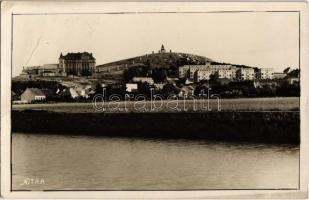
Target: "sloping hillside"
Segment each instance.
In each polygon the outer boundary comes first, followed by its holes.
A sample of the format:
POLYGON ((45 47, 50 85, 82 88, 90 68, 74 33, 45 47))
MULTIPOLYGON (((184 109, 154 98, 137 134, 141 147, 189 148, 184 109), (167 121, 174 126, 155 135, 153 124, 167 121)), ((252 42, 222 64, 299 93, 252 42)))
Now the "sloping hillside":
POLYGON ((140 56, 122 60, 105 64, 96 66, 101 70, 104 71, 105 68, 107 68, 115 66, 119 66, 118 70, 120 70, 120 66, 127 67, 133 66, 137 64, 143 64, 149 66, 151 67, 149 68, 171 68, 176 67, 187 64, 203 64, 206 62, 212 62, 214 61, 210 59, 202 56, 195 55, 182 53, 154 53, 152 54, 148 54, 140 56))
POLYGON ((98 78, 101 78, 105 80, 111 80, 118 81, 122 79, 122 76, 125 69, 128 69, 133 67, 140 68, 147 66, 148 69, 163 68, 167 69, 171 72, 177 73, 178 67, 183 65, 190 64, 204 64, 207 62, 215 62, 208 58, 201 56, 189 54, 169 52, 170 53, 153 53, 131 58, 113 62, 97 66, 98 73, 98 78))

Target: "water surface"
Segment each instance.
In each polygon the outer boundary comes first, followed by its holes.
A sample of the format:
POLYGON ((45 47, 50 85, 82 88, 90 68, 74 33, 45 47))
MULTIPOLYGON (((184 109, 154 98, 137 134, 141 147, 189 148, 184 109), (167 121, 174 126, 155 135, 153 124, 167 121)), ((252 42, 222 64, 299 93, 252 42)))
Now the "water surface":
POLYGON ((280 145, 270 145, 235 143, 227 143, 208 141, 160 140, 75 136, 65 136, 57 135, 13 133, 12 154, 13 190, 177 190, 200 189, 291 189, 298 188, 299 150, 298 146, 280 145), (44 180, 44 184, 24 184, 24 179, 44 180))

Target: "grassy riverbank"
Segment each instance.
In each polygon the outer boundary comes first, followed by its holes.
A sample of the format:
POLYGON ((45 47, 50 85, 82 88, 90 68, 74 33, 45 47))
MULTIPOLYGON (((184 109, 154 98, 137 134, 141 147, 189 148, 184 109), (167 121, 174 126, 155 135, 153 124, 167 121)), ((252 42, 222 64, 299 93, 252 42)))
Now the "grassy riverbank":
POLYGON ((135 137, 166 138, 203 139, 213 140, 230 141, 261 142, 266 143, 299 143, 300 137, 300 117, 297 111, 291 112, 287 111, 273 112, 238 112, 234 111, 212 112, 187 112, 165 113, 69 113, 33 110, 12 110, 12 132, 37 133, 62 134, 83 135, 135 137))
MULTIPOLYGON (((217 99, 211 99, 208 101, 207 99, 203 101, 201 100, 179 100, 176 104, 166 100, 162 101, 152 101, 138 102, 134 101, 120 102, 105 102, 104 106, 105 110, 104 112, 175 112, 175 107, 181 111, 187 111, 208 112, 207 108, 208 104, 212 111, 218 111, 218 103, 217 99), (158 109, 152 110, 155 106, 158 109), (114 110, 113 108, 118 108, 114 110)), ((276 98, 251 98, 229 99, 221 99, 220 106, 223 111, 294 111, 299 111, 300 104, 299 103, 299 97, 278 97, 276 98)), ((99 113, 103 111, 99 109, 97 111, 94 107, 93 103, 53 103, 48 104, 29 104, 13 105, 13 110, 24 110, 28 109, 35 110, 44 110, 56 112, 81 113, 99 113)), ((98 107, 103 107, 103 103, 98 103, 98 107)))

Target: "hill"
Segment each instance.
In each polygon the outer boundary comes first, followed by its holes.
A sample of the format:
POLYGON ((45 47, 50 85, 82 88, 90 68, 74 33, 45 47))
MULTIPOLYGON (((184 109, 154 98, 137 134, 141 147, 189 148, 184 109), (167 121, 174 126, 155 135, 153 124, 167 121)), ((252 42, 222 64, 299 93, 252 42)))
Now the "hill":
POLYGON ((211 59, 206 57, 190 54, 170 52, 168 53, 157 53, 147 54, 140 56, 135 57, 113 62, 97 66, 98 72, 99 70, 98 78, 102 78, 106 81, 120 81, 123 77, 123 73, 126 69, 135 68, 146 68, 151 70, 162 69, 166 69, 168 74, 172 76, 176 76, 177 71, 178 67, 183 65, 190 64, 204 64, 207 62, 215 62, 211 59))
POLYGON ((129 67, 132 65, 141 64, 148 65, 152 68, 167 68, 176 67, 187 64, 203 64, 206 62, 214 62, 212 59, 201 56, 191 54, 179 53, 155 53, 151 54, 148 54, 140 56, 122 60, 105 64, 101 65, 98 65, 97 68, 101 68, 104 72, 104 68, 107 68, 113 66, 121 66, 121 65, 129 67))

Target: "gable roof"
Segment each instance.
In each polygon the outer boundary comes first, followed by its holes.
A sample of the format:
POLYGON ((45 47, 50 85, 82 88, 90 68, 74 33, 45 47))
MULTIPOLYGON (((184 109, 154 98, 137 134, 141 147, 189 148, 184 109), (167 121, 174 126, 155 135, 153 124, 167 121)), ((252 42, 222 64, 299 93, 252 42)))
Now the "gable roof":
POLYGON ((41 69, 57 69, 58 68, 58 64, 43 64, 45 65, 38 67, 41 69))
POLYGON ((84 56, 88 56, 90 60, 91 59, 94 59, 93 55, 91 54, 93 53, 83 52, 82 53, 80 52, 76 53, 68 53, 64 56, 62 56, 62 53, 60 57, 60 58, 64 58, 66 60, 81 60, 84 56))
POLYGON ((27 88, 25 92, 28 90, 29 91, 33 94, 39 96, 45 96, 45 95, 40 89, 36 88, 27 88))

